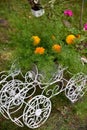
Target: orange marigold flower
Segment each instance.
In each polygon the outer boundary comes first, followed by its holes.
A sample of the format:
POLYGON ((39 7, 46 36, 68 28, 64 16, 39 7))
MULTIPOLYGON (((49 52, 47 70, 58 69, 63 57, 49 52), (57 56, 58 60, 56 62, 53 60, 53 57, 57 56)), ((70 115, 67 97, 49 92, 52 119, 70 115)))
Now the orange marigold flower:
POLYGON ((71 34, 72 35, 68 35, 66 38, 66 43, 69 44, 73 44, 76 37, 75 36, 71 34))
POLYGON ((45 50, 45 48, 41 47, 37 47, 34 52, 36 54, 44 54, 45 50))
POLYGON ((55 52, 59 52, 57 53, 61 52, 61 46, 57 44, 54 44, 52 47, 52 48, 55 52))
POLYGON ((41 39, 37 36, 32 36, 33 42, 34 45, 38 45, 39 44, 41 39))

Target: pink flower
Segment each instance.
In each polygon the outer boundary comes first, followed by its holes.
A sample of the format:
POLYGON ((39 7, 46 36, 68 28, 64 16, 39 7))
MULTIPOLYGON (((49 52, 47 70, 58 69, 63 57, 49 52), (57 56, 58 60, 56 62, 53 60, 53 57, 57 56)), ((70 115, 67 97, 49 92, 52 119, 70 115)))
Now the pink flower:
POLYGON ((84 23, 84 28, 82 29, 87 30, 87 22, 85 25, 84 23))
POLYGON ((64 15, 69 16, 73 16, 73 14, 72 10, 65 10, 64 13, 64 15))

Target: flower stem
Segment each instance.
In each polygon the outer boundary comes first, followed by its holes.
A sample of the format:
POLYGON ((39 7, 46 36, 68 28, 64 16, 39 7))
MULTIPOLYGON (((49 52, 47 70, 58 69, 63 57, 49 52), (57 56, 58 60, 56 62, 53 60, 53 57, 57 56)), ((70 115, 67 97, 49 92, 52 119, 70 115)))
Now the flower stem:
POLYGON ((80 25, 79 26, 81 31, 83 25, 83 21, 82 20, 83 14, 84 4, 84 0, 82 0, 81 8, 80 17, 80 25))

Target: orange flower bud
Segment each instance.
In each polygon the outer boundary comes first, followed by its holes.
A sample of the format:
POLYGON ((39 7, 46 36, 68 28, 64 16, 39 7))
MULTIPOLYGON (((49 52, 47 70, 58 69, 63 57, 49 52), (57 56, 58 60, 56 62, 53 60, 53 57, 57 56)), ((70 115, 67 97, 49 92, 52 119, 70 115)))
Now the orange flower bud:
POLYGON ((57 53, 61 52, 61 46, 57 44, 54 44, 52 47, 52 48, 55 52, 59 52, 57 53))
POLYGON ((76 38, 80 38, 81 37, 79 33, 78 35, 77 33, 76 38))
POLYGON ((54 35, 52 35, 52 40, 55 40, 56 39, 54 35))

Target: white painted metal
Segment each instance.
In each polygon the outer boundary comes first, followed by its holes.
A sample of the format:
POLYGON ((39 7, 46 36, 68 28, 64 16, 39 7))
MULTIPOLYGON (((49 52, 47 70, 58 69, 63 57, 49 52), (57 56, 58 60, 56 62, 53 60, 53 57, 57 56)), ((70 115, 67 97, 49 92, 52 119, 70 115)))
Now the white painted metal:
POLYGON ((51 110, 51 102, 48 98, 43 95, 38 95, 36 96, 29 101, 26 106, 23 113, 23 121, 28 127, 34 129, 32 128, 37 128, 41 126, 48 118, 50 114, 51 110))
POLYGON ((54 74, 53 75, 52 79, 50 79, 50 80, 47 85, 47 87, 46 85, 42 92, 42 96, 44 94, 49 98, 51 98, 57 95, 66 89, 65 88, 64 82, 66 82, 66 80, 65 80, 63 75, 64 71, 68 68, 61 68, 59 65, 57 72, 54 74))
POLYGON ((45 12, 43 8, 42 8, 38 10, 31 9, 32 14, 36 17, 41 17, 45 12))
POLYGON ((40 0, 34 0, 34 2, 36 5, 39 1, 40 0))
POLYGON ((77 73, 79 74, 74 75, 68 82, 65 88, 67 88, 65 90, 65 94, 68 99, 73 103, 75 102, 84 95, 87 90, 87 75, 86 75, 82 73, 77 73))
POLYGON ((50 114, 51 110, 51 98, 59 94, 64 91, 65 92, 65 96, 73 103, 75 102, 84 95, 87 90, 87 76, 84 74, 83 73, 79 73, 73 76, 72 77, 69 81, 64 78, 64 71, 68 69, 66 68, 59 67, 57 72, 53 74, 52 78, 46 83, 44 83, 44 76, 41 74, 39 74, 37 66, 35 66, 35 70, 26 72, 26 73, 24 76, 20 70, 15 69, 13 72, 11 67, 11 71, 7 72, 0 72, 0 86, 2 86, 2 87, 0 91, 0 112, 5 118, 9 119, 16 124, 21 127, 23 127, 25 123, 25 125, 32 129, 40 127, 48 118, 50 114), (42 90, 41 95, 34 96, 34 95, 36 91, 37 87, 42 90), (23 114, 22 112, 21 115, 16 116, 17 111, 18 113, 22 110, 23 110, 23 114), (21 75, 22 79, 22 81, 18 79, 19 75, 21 75), (24 111, 23 109, 24 106, 24 111))

